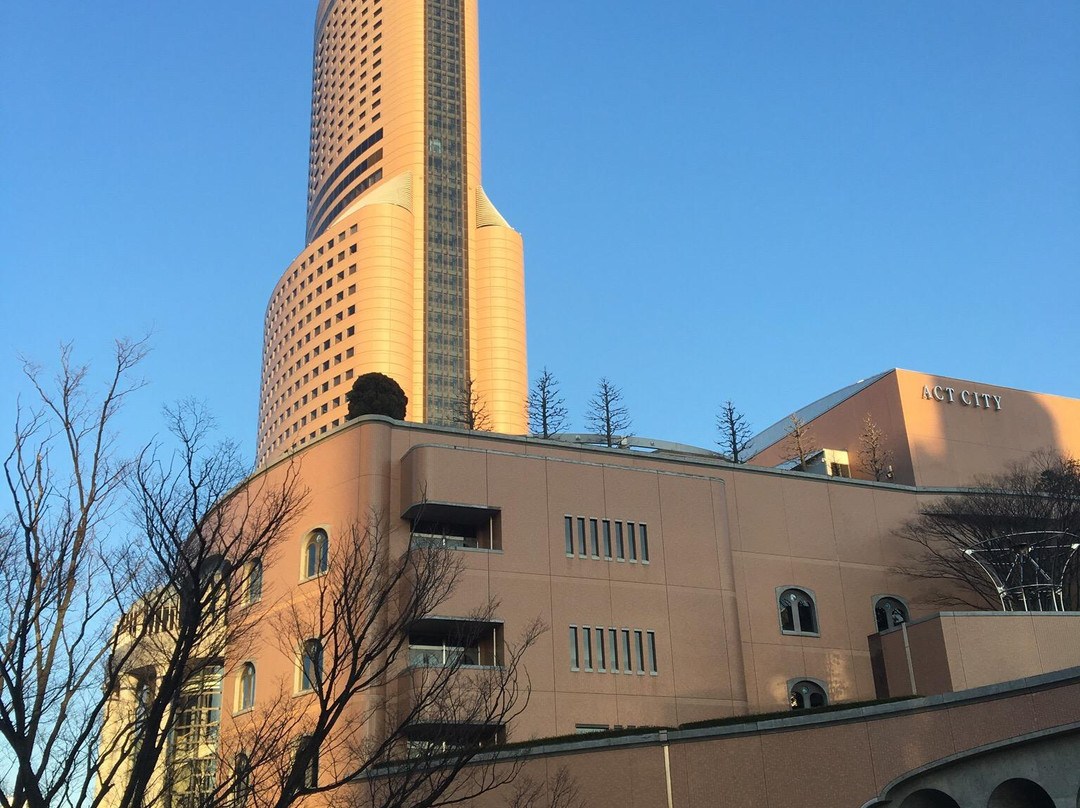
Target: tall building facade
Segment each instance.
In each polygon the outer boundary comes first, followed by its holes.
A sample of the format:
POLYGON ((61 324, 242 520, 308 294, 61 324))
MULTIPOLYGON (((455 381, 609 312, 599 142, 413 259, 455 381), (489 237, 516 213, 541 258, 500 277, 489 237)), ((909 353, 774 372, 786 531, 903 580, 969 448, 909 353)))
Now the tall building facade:
POLYGON ((321 0, 316 16, 306 246, 274 287, 266 313, 258 444, 260 464, 307 443, 345 422, 347 393, 355 377, 375 370, 396 379, 409 398, 407 420, 443 425, 459 423, 471 393, 485 409, 493 432, 525 433, 527 384, 522 240, 491 203, 481 184, 477 0, 321 0))

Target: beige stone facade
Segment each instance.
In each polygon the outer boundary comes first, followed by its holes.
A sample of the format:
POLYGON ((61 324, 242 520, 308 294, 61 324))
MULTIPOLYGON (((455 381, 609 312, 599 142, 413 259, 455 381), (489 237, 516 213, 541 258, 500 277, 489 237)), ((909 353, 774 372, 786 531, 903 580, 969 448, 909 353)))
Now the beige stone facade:
MULTIPOLYGON (((885 445, 893 452, 891 481, 908 485, 953 487, 971 485, 979 475, 999 474, 1009 462, 1026 460, 1035 450, 1046 449, 1072 456, 1080 456, 1080 400, 937 375, 894 369, 861 381, 796 411, 807 425, 818 449, 842 451, 848 455, 850 475, 864 480, 870 477, 859 457, 864 420, 868 413, 886 436, 885 445)), ((786 419, 761 432, 754 440, 748 455, 751 464, 767 466, 778 466, 791 458, 786 419)))

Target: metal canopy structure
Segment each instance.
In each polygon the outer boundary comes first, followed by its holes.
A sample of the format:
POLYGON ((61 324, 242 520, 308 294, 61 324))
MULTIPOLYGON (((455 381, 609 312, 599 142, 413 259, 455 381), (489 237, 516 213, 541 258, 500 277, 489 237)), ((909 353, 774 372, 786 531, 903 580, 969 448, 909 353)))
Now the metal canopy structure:
POLYGON ((1055 531, 1024 531, 1004 534, 979 542, 963 552, 977 563, 991 579, 1000 597, 1003 611, 1025 611, 1056 612, 1065 611, 1063 589, 1065 573, 1080 547, 1080 537, 1067 532, 1055 531))

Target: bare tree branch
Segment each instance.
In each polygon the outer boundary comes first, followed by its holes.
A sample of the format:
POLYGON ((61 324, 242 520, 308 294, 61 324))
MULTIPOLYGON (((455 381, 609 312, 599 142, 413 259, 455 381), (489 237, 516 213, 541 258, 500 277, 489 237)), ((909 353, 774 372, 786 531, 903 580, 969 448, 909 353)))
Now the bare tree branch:
POLYGON ((558 381, 552 373, 545 367, 530 392, 528 399, 528 411, 531 434, 547 439, 553 435, 566 431, 568 423, 568 412, 560 393, 558 381))
POLYGON ((720 433, 719 444, 727 456, 735 463, 741 463, 745 462, 744 454, 754 434, 746 418, 735 406, 732 401, 727 400, 723 404, 715 422, 720 433))
POLYGON ((599 382, 597 390, 589 404, 586 416, 586 423, 588 428, 604 438, 607 446, 612 448, 616 436, 630 429, 632 423, 626 406, 622 404, 623 395, 620 389, 604 376, 599 382))

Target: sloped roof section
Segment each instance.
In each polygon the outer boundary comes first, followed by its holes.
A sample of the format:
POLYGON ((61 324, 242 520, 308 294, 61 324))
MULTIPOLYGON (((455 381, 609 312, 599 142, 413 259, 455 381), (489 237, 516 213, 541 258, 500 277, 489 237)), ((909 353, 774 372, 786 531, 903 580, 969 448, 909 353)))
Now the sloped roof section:
MULTIPOLYGON (((836 391, 796 411, 795 414, 804 422, 809 422, 817 418, 891 373, 896 369, 889 369, 836 391)), ((756 435, 752 438, 745 452, 749 459, 785 438, 788 432, 789 418, 784 418, 756 435)))

